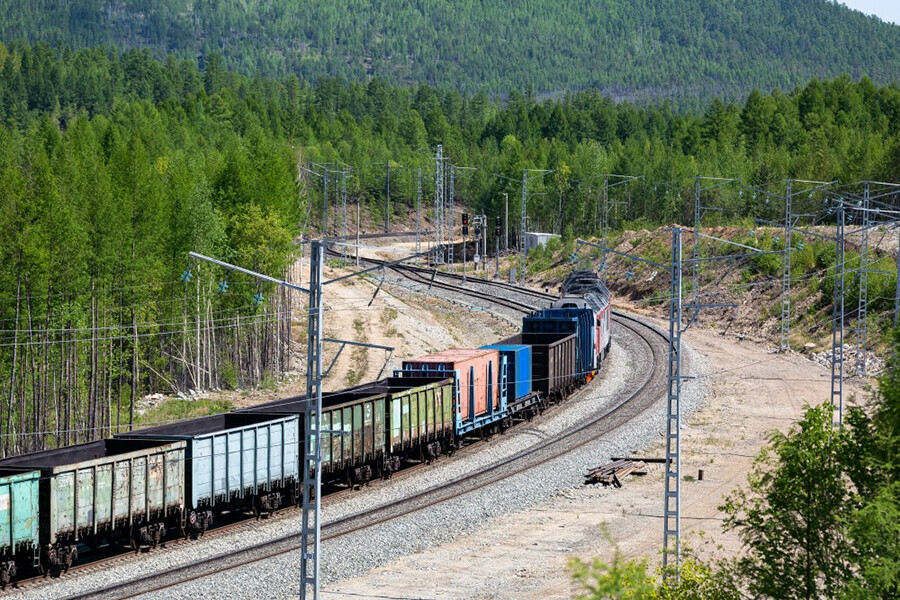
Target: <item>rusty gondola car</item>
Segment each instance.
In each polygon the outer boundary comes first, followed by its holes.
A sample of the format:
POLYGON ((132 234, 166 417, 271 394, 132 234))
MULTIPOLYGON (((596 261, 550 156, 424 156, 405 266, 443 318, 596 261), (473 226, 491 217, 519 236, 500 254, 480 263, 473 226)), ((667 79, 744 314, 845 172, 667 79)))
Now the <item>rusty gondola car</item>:
MULTIPOLYGON (((326 483, 364 484, 373 478, 388 477, 400 468, 402 459, 429 460, 448 449, 453 444, 453 403, 451 381, 446 379, 389 377, 346 390, 323 394, 322 429, 322 477, 326 483)), ((289 400, 272 402, 238 410, 242 414, 273 415, 290 414, 299 416, 298 426, 302 437, 306 415, 306 398, 298 397, 289 400)))
POLYGON ((77 559, 81 547, 95 548, 105 545, 129 545, 133 548, 158 545, 169 529, 181 529, 185 516, 185 442, 161 443, 157 441, 107 439, 73 446, 55 449, 0 460, 0 471, 20 469, 34 470, 40 473, 39 500, 35 517, 38 521, 40 549, 39 565, 45 572, 51 569, 68 570, 77 559))

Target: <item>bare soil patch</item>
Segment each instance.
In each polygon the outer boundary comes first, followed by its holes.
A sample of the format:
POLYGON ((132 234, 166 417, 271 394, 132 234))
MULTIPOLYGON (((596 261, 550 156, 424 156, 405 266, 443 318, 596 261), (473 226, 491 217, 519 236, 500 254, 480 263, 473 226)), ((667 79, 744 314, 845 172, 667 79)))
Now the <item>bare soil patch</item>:
MULTIPOLYGON (((629 478, 623 488, 579 487, 567 490, 542 506, 504 516, 478 532, 445 545, 402 558, 367 575, 330 586, 327 597, 346 599, 362 597, 536 599, 570 598, 574 591, 565 566, 571 557, 611 559, 615 548, 609 539, 628 557, 645 558, 653 565, 659 562, 662 537, 663 466, 651 465, 647 476, 629 478)), ((705 330, 689 330, 684 339, 708 359, 709 371, 700 375, 708 378, 710 392, 702 408, 683 426, 682 538, 697 551, 733 555, 741 550, 737 538, 721 533, 722 514, 718 509, 727 493, 744 483, 752 461, 773 429, 786 430, 801 414, 805 405, 826 401, 829 391, 829 370, 799 355, 772 354, 766 346, 705 330), (696 480, 700 469, 704 470, 704 481, 696 480)), ((640 456, 665 456, 660 422, 660 441, 648 448, 635 449, 640 456)), ((847 397, 862 393, 859 380, 848 383, 847 397)), ((611 457, 597 456, 593 466, 597 466, 611 457)))

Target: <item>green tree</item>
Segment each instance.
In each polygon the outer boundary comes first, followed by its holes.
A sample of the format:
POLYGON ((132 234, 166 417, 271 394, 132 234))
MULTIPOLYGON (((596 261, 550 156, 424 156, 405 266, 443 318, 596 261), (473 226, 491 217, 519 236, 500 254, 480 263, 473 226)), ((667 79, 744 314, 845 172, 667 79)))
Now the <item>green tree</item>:
POLYGON ((850 533, 853 540, 853 556, 857 566, 857 575, 849 583, 846 597, 854 599, 873 598, 897 598, 900 594, 900 477, 900 384, 900 330, 894 332, 893 351, 886 370, 880 378, 878 388, 867 407, 851 407, 847 419, 851 433, 844 456, 844 462, 855 489, 859 506, 851 518, 850 533))
POLYGON ((597 558, 587 561, 576 558, 569 562, 569 566, 574 580, 580 589, 576 599, 581 600, 653 600, 657 598, 655 582, 647 572, 646 562, 625 561, 617 549, 612 562, 608 564, 597 558))
POLYGON ((758 457, 748 478, 748 489, 734 492, 722 508, 727 514, 725 529, 737 531, 746 547, 746 554, 738 559, 738 567, 747 588, 755 595, 779 600, 837 598, 852 574, 846 517, 853 507, 840 458, 847 434, 833 429, 830 405, 808 408, 802 420, 786 434, 774 432, 769 445, 758 457))

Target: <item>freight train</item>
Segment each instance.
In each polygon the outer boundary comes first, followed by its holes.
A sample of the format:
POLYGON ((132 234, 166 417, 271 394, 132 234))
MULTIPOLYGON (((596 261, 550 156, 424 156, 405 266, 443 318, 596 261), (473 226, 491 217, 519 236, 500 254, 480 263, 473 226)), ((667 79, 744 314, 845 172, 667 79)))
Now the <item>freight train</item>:
MULTIPOLYGON (((154 547, 172 536, 202 535, 220 514, 266 514, 298 503, 306 413, 305 398, 292 398, 216 415, 119 434, 110 439, 0 459, 0 586, 35 572, 67 571, 83 552, 103 547, 154 547)), ((386 478, 410 462, 427 462, 458 449, 465 439, 484 436, 509 427, 517 420, 528 419, 590 380, 601 366, 610 348, 610 292, 594 273, 580 270, 565 279, 554 305, 524 317, 521 333, 494 344, 475 349, 454 349, 406 361, 388 378, 322 396, 322 477, 325 484, 360 485, 376 478, 386 478)))

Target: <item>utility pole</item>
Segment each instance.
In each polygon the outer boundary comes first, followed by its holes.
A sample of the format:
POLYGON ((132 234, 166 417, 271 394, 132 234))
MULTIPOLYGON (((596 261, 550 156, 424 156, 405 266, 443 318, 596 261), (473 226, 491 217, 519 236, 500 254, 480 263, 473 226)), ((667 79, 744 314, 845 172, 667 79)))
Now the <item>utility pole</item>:
POLYGON ((328 175, 329 171, 326 167, 324 170, 323 199, 323 209, 322 232, 322 238, 323 240, 327 238, 328 219, 329 206, 328 187, 329 180, 328 175))
POLYGON ((839 202, 837 208, 836 231, 835 279, 834 288, 832 333, 831 390, 832 424, 838 428, 842 427, 843 397, 843 336, 844 302, 845 241, 844 237, 845 217, 843 203, 839 202))
POLYGON ((508 194, 504 191, 505 214, 504 223, 505 227, 504 236, 504 251, 508 253, 509 249, 509 205, 508 194))
POLYGON ((600 224, 601 234, 601 244, 604 249, 601 252, 601 262, 605 262, 606 253, 605 248, 608 247, 608 209, 609 175, 604 175, 601 196, 600 224))
POLYGON ((692 236, 692 278, 693 288, 692 293, 693 305, 691 313, 690 321, 693 322, 699 319, 700 309, 700 265, 698 260, 700 253, 700 234, 699 236, 701 221, 701 179, 698 175, 695 179, 694 210, 694 232, 692 236))
POLYGON ((422 169, 418 167, 417 172, 416 208, 416 227, 415 250, 418 255, 421 251, 421 211, 422 189, 422 169))
POLYGON ((495 260, 496 264, 495 279, 499 279, 500 259, 500 248, 501 226, 501 219, 499 215, 496 217, 495 234, 495 246, 496 244, 495 260))
POLYGON ((360 203, 358 199, 357 204, 356 232, 356 266, 359 267, 360 259, 359 255, 360 247, 360 203))
POLYGON ((463 282, 466 282, 467 256, 467 242, 469 222, 469 218, 468 213, 463 213, 462 218, 462 229, 463 243, 462 247, 463 253, 463 282))
POLYGON ((862 239, 860 252, 858 308, 856 334, 856 374, 861 377, 866 377, 867 365, 866 347, 867 343, 867 317, 868 295, 869 253, 869 230, 871 222, 869 211, 870 206, 869 195, 869 183, 867 180, 864 184, 861 215, 861 227, 862 239))
POLYGON ((788 179, 786 185, 784 239, 784 250, 782 270, 782 292, 781 331, 780 351, 785 352, 789 350, 791 303, 790 295, 791 291, 791 264, 792 234, 792 180, 788 179))
POLYGON ((193 252, 188 253, 191 258, 206 261, 231 270, 246 274, 257 279, 309 294, 307 345, 307 374, 304 441, 303 447, 298 449, 301 458, 302 478, 301 494, 302 502, 300 583, 299 588, 299 600, 317 600, 319 587, 319 551, 321 538, 320 515, 322 444, 320 418, 322 411, 322 356, 323 334, 322 326, 323 306, 322 296, 323 276, 324 240, 311 240, 310 245, 310 289, 193 252))
POLYGON ((896 280, 894 316, 893 324, 896 329, 900 324, 900 238, 898 238, 898 247, 896 259, 896 265, 898 276, 896 280))
POLYGON ((551 170, 533 169, 523 169, 522 174, 521 195, 522 193, 521 204, 521 224, 520 247, 520 254, 521 268, 520 277, 524 280, 525 275, 526 243, 525 239, 527 227, 527 186, 529 178, 528 176, 529 172, 536 172, 539 178, 555 171, 551 170))
POLYGON ((444 189, 444 161, 442 144, 438 144, 436 149, 435 164, 435 234, 434 238, 435 242, 433 263, 436 264, 442 264, 444 260, 441 244, 444 237, 443 232, 444 189))
POLYGON ((527 177, 528 171, 523 169, 522 177, 521 196, 521 219, 520 238, 521 272, 520 276, 524 277, 524 270, 526 254, 526 246, 525 239, 527 224, 527 211, 526 207, 527 203, 527 177))
POLYGON ((694 192, 694 233, 692 237, 692 282, 693 286, 692 293, 692 301, 688 306, 690 310, 690 315, 687 327, 698 321, 703 307, 701 300, 701 271, 700 250, 701 238, 706 237, 702 232, 702 219, 706 211, 722 210, 722 207, 703 206, 702 201, 703 193, 739 181, 735 179, 700 176, 696 176, 694 192), (713 182, 704 187, 704 181, 713 182))
POLYGON ((671 263, 664 264, 579 239, 576 240, 576 244, 603 249, 608 253, 644 263, 670 272, 669 321, 669 340, 667 386, 666 447, 664 509, 664 540, 663 565, 664 577, 672 573, 668 569, 670 560, 674 560, 675 572, 677 577, 680 558, 680 485, 681 475, 680 452, 680 398, 682 377, 681 370, 682 298, 682 230, 676 226, 672 231, 671 254, 671 263))
POLYGON ((667 398, 666 472, 665 477, 663 571, 667 569, 671 555, 674 559, 676 574, 680 561, 680 482, 681 478, 680 459, 680 395, 682 378, 681 373, 681 313, 682 271, 681 228, 674 228, 672 232, 672 251, 669 323, 668 389, 667 398))
POLYGON ((389 158, 386 163, 386 177, 385 216, 385 233, 389 233, 389 225, 391 208, 390 207, 390 185, 391 163, 389 158))
POLYGON ((794 227, 793 196, 803 193, 808 193, 811 199, 813 193, 817 190, 833 185, 835 181, 829 182, 788 179, 786 183, 785 200, 784 240, 782 274, 782 296, 781 329, 780 351, 784 352, 789 351, 791 304, 791 266, 792 242, 794 227), (813 185, 799 191, 795 191, 794 185, 813 185))
POLYGON ((342 218, 342 241, 345 243, 342 247, 342 260, 346 263, 346 257, 347 227, 347 195, 346 176, 347 172, 346 169, 342 169, 341 174, 341 180, 342 218))
MULTIPOLYGON (((323 286, 411 260, 418 257, 416 254, 388 263, 325 281, 323 280, 324 240, 311 240, 310 245, 310 289, 193 252, 188 252, 191 258, 207 261, 225 268, 250 275, 255 278, 309 294, 307 341, 307 365, 304 440, 303 447, 298 449, 301 459, 302 478, 301 495, 302 502, 299 600, 317 600, 319 595, 321 531, 321 513, 320 509, 321 487, 322 434, 343 435, 342 431, 328 430, 323 432, 321 428, 322 400, 322 357, 323 335, 323 286)), ((358 342, 328 339, 327 341, 393 351, 390 347, 358 342)))
POLYGON ((488 237, 487 216, 483 214, 481 216, 481 222, 482 228, 481 232, 482 240, 482 270, 487 272, 487 241, 488 237))
POLYGON ((303 462, 300 599, 318 599, 320 563, 319 551, 321 536, 320 516, 321 480, 322 351, 323 335, 322 325, 323 309, 322 295, 323 255, 324 247, 322 241, 311 241, 311 250, 307 352, 306 411, 303 462))
POLYGON ((447 261, 448 265, 452 265, 454 261, 454 253, 453 240, 454 232, 455 187, 454 182, 455 166, 451 164, 449 170, 449 197, 448 226, 447 245, 448 259, 447 261))

